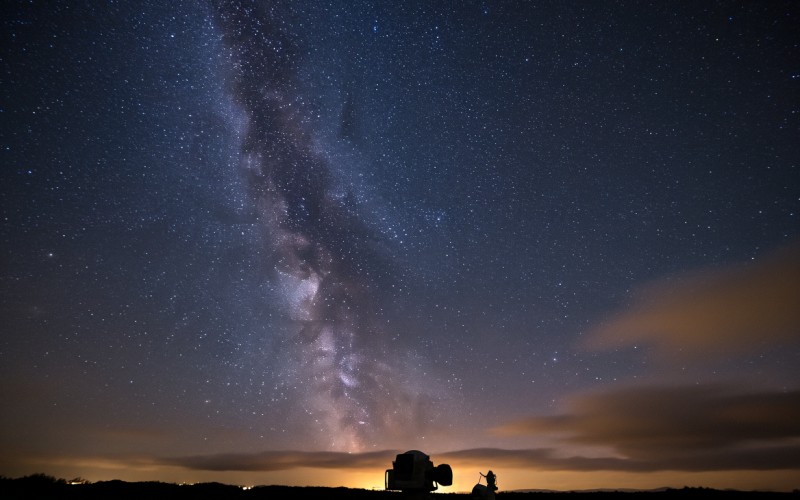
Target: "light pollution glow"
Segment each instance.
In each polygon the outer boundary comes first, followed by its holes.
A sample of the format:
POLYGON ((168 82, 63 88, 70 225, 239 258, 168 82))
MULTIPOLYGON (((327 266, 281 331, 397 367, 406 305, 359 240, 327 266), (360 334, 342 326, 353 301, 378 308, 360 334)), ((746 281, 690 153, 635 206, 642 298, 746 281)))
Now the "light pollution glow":
MULTIPOLYGON (((583 472, 498 467, 488 463, 479 465, 473 461, 438 461, 436 454, 430 454, 434 464, 449 463, 454 469, 454 484, 450 487, 440 487, 439 493, 469 492, 480 478, 479 473, 492 469, 498 476, 498 484, 502 492, 523 489, 539 489, 561 491, 575 491, 589 489, 649 489, 665 487, 707 487, 719 489, 731 488, 746 491, 793 491, 798 486, 796 470, 782 470, 764 471, 755 470, 688 472, 683 471, 629 472, 607 471, 583 472)), ((333 469, 299 468, 279 471, 263 472, 228 471, 224 472, 192 471, 173 466, 145 465, 107 460, 64 460, 59 462, 44 460, 4 467, 12 477, 22 476, 46 470, 53 476, 65 478, 82 477, 94 482, 118 479, 129 481, 159 481, 173 483, 190 483, 213 482, 243 486, 270 485, 344 487, 382 490, 384 486, 384 473, 386 468, 390 468, 393 455, 387 453, 385 466, 366 467, 359 469, 333 469)))

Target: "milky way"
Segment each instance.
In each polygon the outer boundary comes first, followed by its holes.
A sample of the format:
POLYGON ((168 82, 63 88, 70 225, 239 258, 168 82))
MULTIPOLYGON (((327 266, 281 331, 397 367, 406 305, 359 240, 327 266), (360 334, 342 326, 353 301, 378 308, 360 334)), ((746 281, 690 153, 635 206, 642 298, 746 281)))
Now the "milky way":
MULTIPOLYGON (((362 221, 360 208, 353 192, 335 188, 336 166, 315 146, 314 131, 309 125, 309 110, 298 91, 297 68, 301 49, 282 16, 284 10, 259 3, 231 3, 218 5, 218 19, 232 62, 233 97, 247 119, 241 143, 241 169, 246 178, 263 233, 265 277, 275 288, 271 299, 283 304, 282 310, 290 323, 284 369, 289 378, 301 381, 303 400, 296 402, 329 447, 336 449, 360 449, 387 433, 419 432, 422 423, 416 387, 404 387, 388 348, 385 330, 379 322, 384 292, 396 278, 391 254, 381 235, 362 221), (412 421, 417 426, 413 432, 406 428, 412 421)), ((347 115, 342 126, 347 129, 347 115)))

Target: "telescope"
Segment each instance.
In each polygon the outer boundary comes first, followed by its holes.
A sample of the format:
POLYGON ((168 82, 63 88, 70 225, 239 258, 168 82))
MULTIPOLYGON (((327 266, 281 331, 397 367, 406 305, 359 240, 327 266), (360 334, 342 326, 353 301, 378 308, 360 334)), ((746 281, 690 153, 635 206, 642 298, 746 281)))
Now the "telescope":
POLYGON ((441 464, 435 467, 427 454, 417 450, 411 450, 404 453, 398 454, 392 464, 392 469, 385 470, 385 490, 400 490, 404 492, 428 492, 437 490, 439 485, 444 486, 451 486, 453 479, 452 468, 447 464, 441 464))

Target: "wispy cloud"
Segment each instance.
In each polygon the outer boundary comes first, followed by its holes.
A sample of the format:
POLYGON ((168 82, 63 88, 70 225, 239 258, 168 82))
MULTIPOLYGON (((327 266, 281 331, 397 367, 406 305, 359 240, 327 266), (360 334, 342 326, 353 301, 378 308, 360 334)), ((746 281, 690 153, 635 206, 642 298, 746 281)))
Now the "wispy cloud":
POLYGON ((686 470, 697 471, 739 469, 761 470, 800 467, 800 391, 749 393, 736 392, 731 386, 709 386, 624 388, 605 393, 585 395, 574 400, 568 412, 558 415, 521 419, 498 427, 493 431, 502 435, 545 435, 558 436, 566 446, 573 445, 590 446, 615 450, 612 458, 555 458, 549 450, 527 451, 513 458, 534 463, 539 467, 563 467, 569 470, 686 470))
MULTIPOLYGON (((738 391, 730 385, 675 387, 630 387, 602 393, 589 394, 573 399, 566 412, 551 416, 536 416, 507 423, 494 429, 495 434, 510 436, 545 435, 555 438, 560 445, 552 448, 520 449, 484 448, 432 453, 435 463, 450 463, 454 466, 483 465, 490 462, 495 467, 586 472, 595 471, 649 472, 656 471, 677 471, 776 470, 800 468, 800 391, 748 393, 738 391), (569 450, 603 450, 588 457, 569 450)), ((207 471, 274 471, 304 468, 351 470, 388 468, 398 449, 365 453, 275 451, 247 454, 220 454, 179 457, 156 460, 160 464, 207 471)))
POLYGON ((613 317, 592 332, 585 341, 585 346, 596 349, 608 349, 645 342, 657 346, 662 353, 689 356, 726 355, 755 348, 768 348, 800 339, 800 244, 795 244, 750 263, 717 269, 705 269, 652 283, 635 294, 633 307, 613 317))
POLYGON ((613 471, 618 472, 650 472, 667 471, 700 472, 742 470, 783 470, 800 468, 800 445, 786 445, 779 447, 739 450, 714 453, 700 453, 679 458, 667 457, 645 460, 620 457, 601 457, 571 456, 564 457, 562 453, 552 448, 515 450, 486 448, 466 450, 437 455, 441 461, 467 465, 484 466, 488 463, 497 468, 501 467, 519 469, 583 472, 613 471))
POLYGON ((285 451, 265 451, 256 453, 196 455, 192 456, 167 458, 160 461, 164 465, 172 465, 197 470, 222 471, 272 471, 293 469, 303 467, 329 469, 360 469, 372 467, 384 467, 399 451, 380 451, 365 453, 325 452, 285 451))

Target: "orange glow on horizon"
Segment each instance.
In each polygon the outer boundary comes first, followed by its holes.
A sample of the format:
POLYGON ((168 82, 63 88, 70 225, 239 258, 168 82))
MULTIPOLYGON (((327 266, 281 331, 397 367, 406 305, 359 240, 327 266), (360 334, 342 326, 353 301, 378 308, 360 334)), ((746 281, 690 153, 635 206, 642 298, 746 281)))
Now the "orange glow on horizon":
MULTIPOLYGON (((479 473, 492 469, 497 475, 497 483, 501 492, 527 489, 565 491, 600 489, 633 489, 646 490, 664 487, 681 488, 685 486, 748 491, 791 491, 800 487, 796 472, 791 470, 695 472, 665 471, 646 473, 601 471, 586 472, 521 469, 504 469, 488 463, 481 471, 473 465, 450 461, 454 474, 454 484, 449 487, 439 487, 439 493, 455 493, 470 492, 472 488, 481 479, 479 473)), ((198 471, 166 466, 137 467, 134 463, 127 467, 118 462, 99 463, 99 461, 67 464, 63 461, 47 462, 43 460, 19 466, 0 462, 7 477, 18 477, 39 473, 66 479, 82 477, 94 482, 116 479, 132 482, 141 481, 157 481, 175 483, 217 482, 234 485, 270 485, 344 487, 372 490, 384 490, 384 468, 348 469, 343 470, 302 468, 283 471, 260 472, 256 471, 198 471)))

